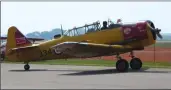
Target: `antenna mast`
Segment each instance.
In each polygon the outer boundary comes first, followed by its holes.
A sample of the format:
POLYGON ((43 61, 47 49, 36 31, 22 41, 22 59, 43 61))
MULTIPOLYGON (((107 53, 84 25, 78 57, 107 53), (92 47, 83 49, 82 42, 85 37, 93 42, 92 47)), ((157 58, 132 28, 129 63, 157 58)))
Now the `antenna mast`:
POLYGON ((61 26, 61 34, 63 35, 62 23, 61 26))

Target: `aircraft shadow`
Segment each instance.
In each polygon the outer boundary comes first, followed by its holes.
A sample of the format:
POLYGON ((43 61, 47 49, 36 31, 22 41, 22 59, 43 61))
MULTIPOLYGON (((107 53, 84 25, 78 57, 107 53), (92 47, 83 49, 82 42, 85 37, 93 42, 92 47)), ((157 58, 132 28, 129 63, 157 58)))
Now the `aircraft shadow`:
POLYGON ((43 71, 58 71, 71 72, 75 72, 84 71, 82 70, 55 70, 43 69, 30 69, 29 71, 21 70, 8 70, 11 72, 30 72, 43 71))
POLYGON ((45 71, 54 71, 59 72, 57 71, 62 72, 60 71, 67 72, 71 72, 73 73, 61 74, 59 75, 67 75, 74 76, 89 75, 93 75, 108 74, 113 74, 128 73, 171 73, 171 71, 159 71, 155 70, 151 71, 146 71, 150 68, 142 68, 142 69, 137 71, 135 70, 129 69, 128 72, 119 72, 115 69, 110 69, 96 70, 56 70, 42 69, 30 69, 29 71, 21 70, 8 70, 11 72, 30 72, 45 71))
MULTIPOLYGON (((17 69, 13 70, 8 70, 11 72, 31 72, 44 71, 58 71, 71 72, 76 72, 83 73, 81 72, 86 73, 98 73, 96 74, 100 73, 99 74, 101 73, 104 74, 102 73, 106 74, 110 73, 108 74, 113 73, 119 73, 115 70, 117 69, 111 69, 97 70, 57 70, 43 69, 31 69, 28 71, 23 70, 25 69, 17 69)), ((145 68, 142 70, 146 70, 149 68, 145 68)), ((129 71, 130 71, 130 70, 129 69, 129 71)))
POLYGON ((145 71, 149 69, 150 68, 142 68, 142 69, 137 71, 135 70, 129 69, 128 72, 119 72, 115 69, 109 69, 99 70, 95 70, 83 71, 74 73, 64 74, 60 74, 63 75, 77 76, 82 75, 94 75, 107 74, 113 74, 126 73, 171 73, 171 71, 145 71))

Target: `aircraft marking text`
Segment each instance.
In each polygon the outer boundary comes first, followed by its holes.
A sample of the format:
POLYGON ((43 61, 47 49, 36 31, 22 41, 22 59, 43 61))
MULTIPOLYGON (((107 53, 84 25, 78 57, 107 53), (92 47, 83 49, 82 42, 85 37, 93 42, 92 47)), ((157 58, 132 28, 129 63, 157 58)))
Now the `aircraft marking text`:
POLYGON ((49 55, 47 54, 52 54, 52 52, 50 48, 47 50, 41 50, 40 53, 41 53, 40 57, 43 57, 49 55))

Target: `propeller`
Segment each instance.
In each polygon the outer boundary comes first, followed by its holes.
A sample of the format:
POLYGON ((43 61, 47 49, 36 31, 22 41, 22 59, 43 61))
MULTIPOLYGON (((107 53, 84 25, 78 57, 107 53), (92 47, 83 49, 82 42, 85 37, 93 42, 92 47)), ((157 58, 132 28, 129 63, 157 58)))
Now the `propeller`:
POLYGON ((155 30, 154 28, 154 31, 159 38, 162 39, 163 38, 161 34, 160 35, 161 29, 156 28, 155 30))
POLYGON ((160 35, 161 29, 157 28, 155 28, 155 26, 152 21, 148 20, 147 21, 149 24, 153 33, 154 33, 156 37, 157 34, 157 38, 158 36, 161 40, 163 38, 161 34, 160 35))

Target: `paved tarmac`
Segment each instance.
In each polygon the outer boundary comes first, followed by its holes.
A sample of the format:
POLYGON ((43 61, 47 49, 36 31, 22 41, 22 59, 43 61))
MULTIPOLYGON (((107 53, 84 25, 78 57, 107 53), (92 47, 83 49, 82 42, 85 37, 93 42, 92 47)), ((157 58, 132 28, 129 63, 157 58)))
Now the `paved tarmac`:
POLYGON ((143 69, 140 71, 135 71, 129 70, 129 72, 123 73, 119 73, 114 69, 116 68, 108 67, 87 66, 78 66, 58 65, 38 65, 34 64, 30 65, 32 70, 28 71, 24 71, 23 68, 24 64, 8 64, 2 63, 1 66, 1 88, 4 89, 171 89, 171 69, 151 69, 147 68, 143 69))

